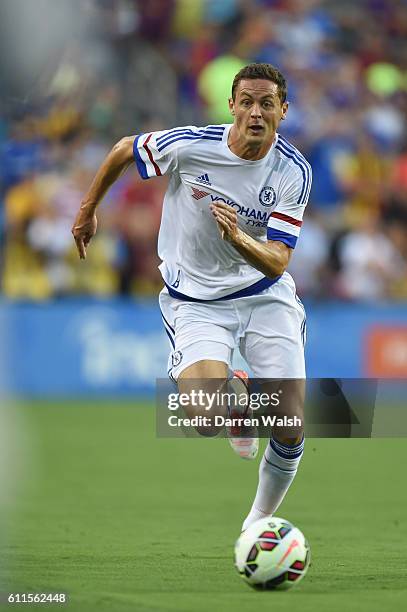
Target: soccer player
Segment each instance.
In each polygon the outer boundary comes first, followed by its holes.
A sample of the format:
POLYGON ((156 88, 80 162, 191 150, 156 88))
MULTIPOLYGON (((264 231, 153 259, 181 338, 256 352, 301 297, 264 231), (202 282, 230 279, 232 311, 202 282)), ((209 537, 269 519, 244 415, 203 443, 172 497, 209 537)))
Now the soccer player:
MULTIPOLYGON (((233 350, 238 347, 255 376, 263 382, 263 388, 271 392, 276 390, 274 380, 279 380, 286 414, 303 419, 305 375, 304 354, 305 312, 296 292, 294 281, 286 270, 297 241, 311 186, 311 167, 299 151, 277 132, 280 122, 285 119, 288 109, 286 82, 284 76, 271 64, 249 64, 234 77, 229 106, 234 123, 200 128, 190 126, 126 137, 116 144, 103 162, 83 200, 72 230, 80 258, 85 259, 87 246, 97 229, 96 208, 109 188, 134 161, 142 179, 168 174, 170 180, 164 200, 157 250, 162 261, 160 268, 165 286, 159 298, 164 325, 172 346, 169 362, 169 375, 178 385, 180 392, 190 391, 196 380, 210 379, 225 380, 229 378, 233 350)), ((303 452, 304 442, 302 429, 274 428, 260 465, 258 488, 252 507, 243 525, 243 530, 256 520, 276 511, 295 476, 303 452)), ((255 455, 258 441, 251 437, 244 454, 236 447, 238 454, 249 457, 255 455)))

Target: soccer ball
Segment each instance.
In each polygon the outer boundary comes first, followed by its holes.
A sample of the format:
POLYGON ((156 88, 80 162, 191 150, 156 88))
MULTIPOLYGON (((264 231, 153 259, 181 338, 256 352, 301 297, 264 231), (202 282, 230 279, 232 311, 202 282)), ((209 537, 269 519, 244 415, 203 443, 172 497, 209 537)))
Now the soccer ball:
POLYGON ((300 582, 307 572, 310 561, 310 548, 304 536, 300 530, 284 519, 270 516, 257 521, 241 534, 235 545, 235 567, 245 582, 254 588, 259 590, 280 589, 287 589, 300 582))

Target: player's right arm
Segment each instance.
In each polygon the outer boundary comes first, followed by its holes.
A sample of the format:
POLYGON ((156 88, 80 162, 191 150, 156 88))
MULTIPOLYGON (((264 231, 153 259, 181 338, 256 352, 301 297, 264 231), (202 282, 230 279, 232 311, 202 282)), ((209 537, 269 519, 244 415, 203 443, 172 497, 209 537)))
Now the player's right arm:
POLYGON ((177 149, 188 144, 197 139, 207 137, 213 139, 220 140, 222 135, 217 128, 197 128, 193 126, 189 126, 182 128, 152 132, 123 138, 112 149, 98 170, 88 191, 82 201, 81 206, 74 223, 72 230, 80 258, 85 259, 87 246, 96 232, 97 227, 96 208, 110 187, 125 171, 134 162, 142 179, 147 179, 172 173, 176 170, 178 162, 177 149))
POLYGON ((113 147, 99 168, 88 190, 83 199, 72 228, 72 233, 81 259, 86 259, 86 249, 90 241, 96 232, 97 226, 96 208, 99 204, 108 190, 113 184, 127 169, 134 161, 133 147, 135 136, 130 136, 122 139, 113 147))

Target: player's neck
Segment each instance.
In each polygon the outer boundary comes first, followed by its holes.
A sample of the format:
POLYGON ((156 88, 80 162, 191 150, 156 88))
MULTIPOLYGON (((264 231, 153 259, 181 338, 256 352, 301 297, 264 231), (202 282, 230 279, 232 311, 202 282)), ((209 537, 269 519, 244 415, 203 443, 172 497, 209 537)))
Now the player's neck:
POLYGON ((275 133, 266 141, 260 144, 249 142, 240 134, 237 128, 233 125, 229 132, 227 144, 232 153, 243 159, 253 161, 259 160, 265 157, 269 151, 275 139, 275 133))

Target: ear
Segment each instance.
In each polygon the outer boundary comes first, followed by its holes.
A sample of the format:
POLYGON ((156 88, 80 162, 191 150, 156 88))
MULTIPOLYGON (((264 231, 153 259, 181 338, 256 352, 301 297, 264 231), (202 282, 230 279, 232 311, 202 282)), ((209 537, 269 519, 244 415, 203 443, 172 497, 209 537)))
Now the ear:
POLYGON ((228 100, 229 109, 231 113, 233 116, 235 115, 234 104, 233 98, 230 97, 228 100))
POLYGON ((286 117, 288 110, 289 103, 288 102, 284 102, 282 105, 281 120, 284 120, 286 117))

